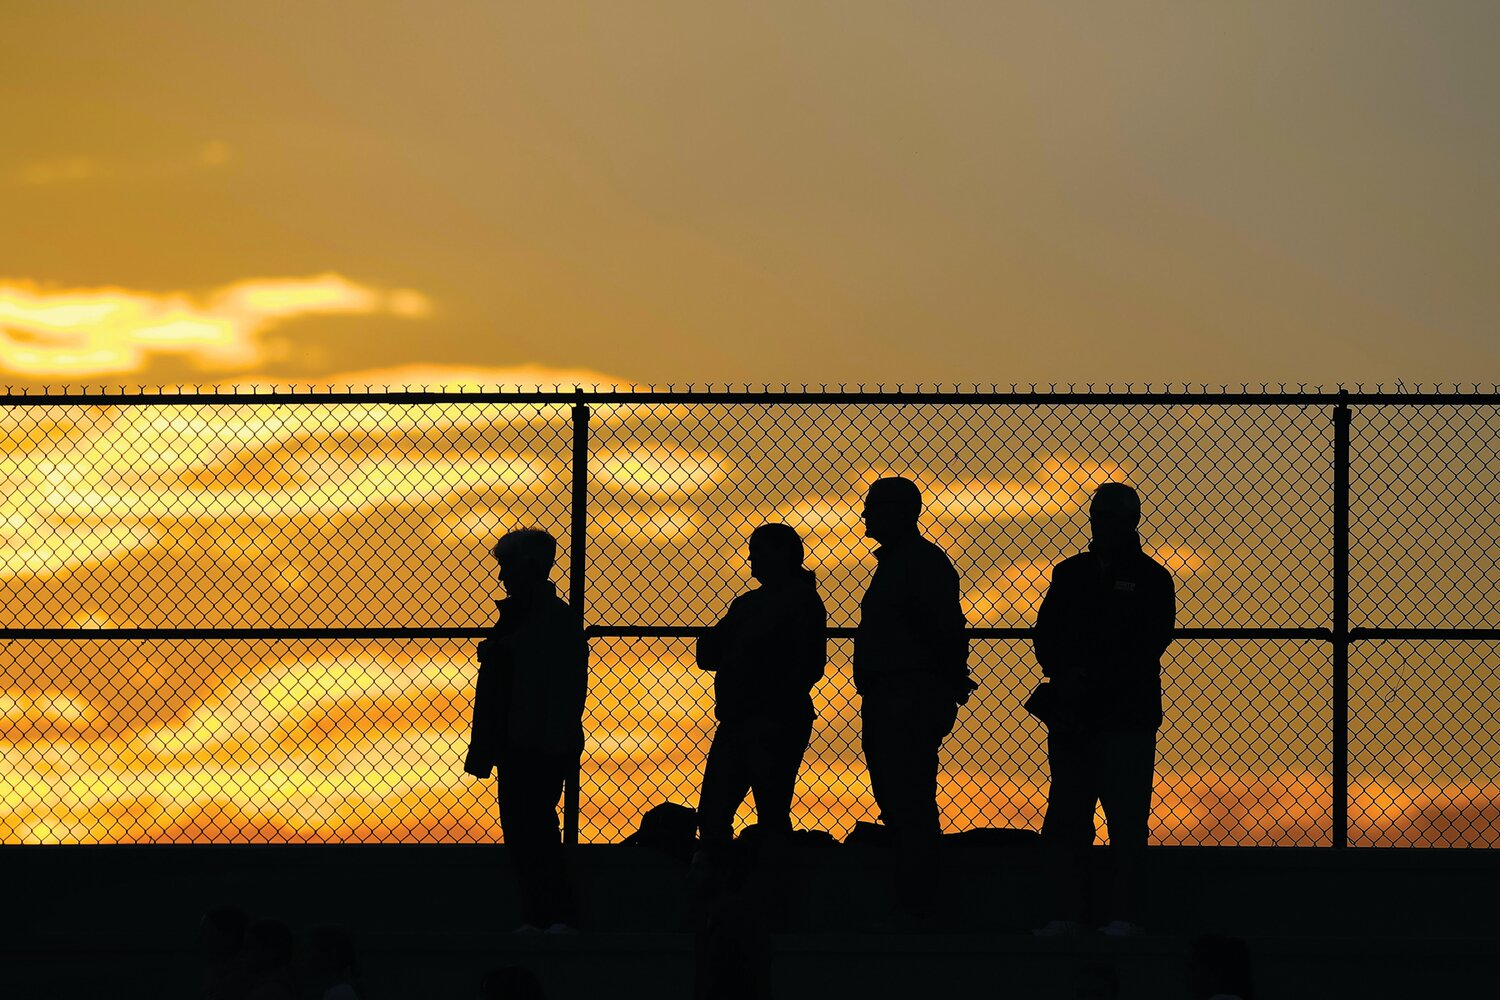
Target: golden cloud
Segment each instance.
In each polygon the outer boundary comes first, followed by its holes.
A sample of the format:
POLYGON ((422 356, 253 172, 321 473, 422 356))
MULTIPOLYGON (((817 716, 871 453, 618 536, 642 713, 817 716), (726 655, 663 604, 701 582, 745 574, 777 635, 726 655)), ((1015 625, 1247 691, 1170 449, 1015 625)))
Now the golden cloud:
POLYGON ((83 181, 95 177, 99 172, 99 164, 94 158, 75 155, 35 160, 24 164, 14 172, 14 179, 22 184, 37 185, 83 181))
POLYGON ((924 508, 929 512, 959 521, 994 520, 1012 520, 1021 518, 1054 517, 1079 510, 1084 506, 1093 488, 1105 482, 1118 481, 1122 475, 1121 466, 1107 462, 1080 461, 1066 454, 1058 454, 1045 459, 1036 475, 1024 480, 970 480, 932 485, 924 489, 924 508))
POLYGON ((269 278, 240 281, 197 297, 183 292, 154 293, 115 288, 51 289, 29 282, 0 282, 0 368, 29 377, 118 375, 143 370, 154 355, 183 356, 206 369, 223 371, 252 367, 269 359, 260 335, 277 323, 307 315, 393 315, 417 319, 431 312, 430 301, 412 289, 381 290, 362 285, 335 273, 303 278, 269 278))

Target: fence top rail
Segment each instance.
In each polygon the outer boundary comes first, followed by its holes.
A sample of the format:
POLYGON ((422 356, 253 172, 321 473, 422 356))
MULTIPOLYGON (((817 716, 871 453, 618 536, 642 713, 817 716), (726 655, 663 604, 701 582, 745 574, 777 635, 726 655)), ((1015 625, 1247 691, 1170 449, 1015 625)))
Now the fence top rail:
POLYGON ((228 403, 233 405, 482 403, 515 404, 593 403, 598 404, 678 403, 761 405, 808 404, 846 405, 850 404, 1205 405, 1500 405, 1500 384, 1398 384, 1394 387, 1339 384, 1333 387, 1260 383, 1216 386, 1169 383, 1027 383, 950 385, 790 384, 773 385, 604 385, 396 387, 311 385, 266 387, 246 386, 164 386, 57 388, 8 387, 0 395, 0 407, 61 405, 154 406, 228 403))

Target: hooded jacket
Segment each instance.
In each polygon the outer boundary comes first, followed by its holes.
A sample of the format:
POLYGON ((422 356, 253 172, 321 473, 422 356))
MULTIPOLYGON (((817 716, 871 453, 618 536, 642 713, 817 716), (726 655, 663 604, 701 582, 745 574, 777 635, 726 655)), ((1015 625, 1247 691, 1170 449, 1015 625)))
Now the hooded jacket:
POLYGON ((1112 547, 1095 546, 1054 566, 1049 587, 1038 612, 1033 638, 1035 653, 1044 675, 1054 680, 1062 724, 1094 730, 1133 727, 1159 728, 1162 720, 1160 660, 1172 639, 1175 621, 1175 589, 1171 572, 1140 550, 1139 542, 1133 535, 1112 547))
POLYGON ((790 579, 761 585, 735 598, 723 618, 697 641, 697 662, 700 668, 715 672, 715 713, 720 722, 733 722, 758 714, 811 720, 816 715, 809 691, 823 678, 826 665, 826 608, 816 589, 815 576, 811 570, 799 569, 790 579))
POLYGON ((583 747, 583 716, 588 686, 588 647, 581 621, 568 604, 556 596, 555 588, 549 581, 542 590, 524 600, 513 597, 495 602, 500 616, 476 653, 480 665, 475 689, 472 730, 466 770, 487 770, 500 762, 503 750, 510 745, 556 754, 577 754, 583 747))

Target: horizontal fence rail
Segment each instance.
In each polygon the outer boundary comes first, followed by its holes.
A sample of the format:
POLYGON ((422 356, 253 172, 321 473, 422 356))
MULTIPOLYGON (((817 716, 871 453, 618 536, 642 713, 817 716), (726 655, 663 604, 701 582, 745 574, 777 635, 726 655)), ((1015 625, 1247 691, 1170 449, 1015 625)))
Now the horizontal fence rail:
POLYGON ((963 578, 977 692, 945 746, 940 797, 947 827, 1038 826, 1047 788, 1043 730, 1019 707, 1037 677, 1029 631, 1052 564, 1087 545, 1086 499, 1099 481, 1131 481, 1144 496, 1143 541, 1176 577, 1180 626, 1162 667, 1167 716, 1160 738, 1152 838, 1162 844, 1500 847, 1500 763, 1492 721, 1500 707, 1500 618, 1493 555, 1500 536, 1500 387, 1297 388, 1245 387, 837 387, 502 390, 15 392, 0 397, 7 493, 0 516, 0 584, 9 614, 0 636, 0 739, 8 743, 0 831, 4 843, 483 841, 498 837, 491 785, 461 775, 477 639, 484 635, 498 591, 487 549, 505 529, 540 526, 560 539, 558 579, 587 620, 593 655, 586 752, 562 804, 569 839, 619 840, 655 802, 693 803, 712 726, 710 679, 694 667, 692 644, 748 584, 744 541, 755 524, 784 520, 802 532, 830 614, 828 674, 815 693, 820 714, 793 803, 796 823, 841 833, 873 815, 848 664, 860 596, 874 563, 857 518, 864 485, 880 474, 909 474, 925 491, 924 531, 948 551, 963 578))

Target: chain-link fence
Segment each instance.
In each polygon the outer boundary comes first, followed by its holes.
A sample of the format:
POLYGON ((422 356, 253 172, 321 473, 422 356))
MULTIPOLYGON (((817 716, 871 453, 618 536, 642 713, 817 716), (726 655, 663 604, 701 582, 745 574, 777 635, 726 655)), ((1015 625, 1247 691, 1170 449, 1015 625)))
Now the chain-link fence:
POLYGON ((488 548, 505 529, 541 526, 560 540, 557 580, 583 609, 593 648, 586 754, 567 798, 567 824, 585 841, 619 840, 655 802, 694 803, 712 727, 711 679, 693 664, 693 638, 749 585, 745 541, 756 524, 782 520, 800 529, 830 613, 829 672, 814 694, 820 712, 796 791, 794 823, 842 833, 873 814, 849 669, 850 637, 874 562, 858 516, 864 488, 880 474, 908 474, 925 490, 924 532, 947 549, 962 577, 978 691, 945 746, 940 798, 948 828, 1039 825, 1047 787, 1043 729, 1019 707, 1038 677, 1027 634, 1055 563, 1087 544, 1087 497, 1098 482, 1128 480, 1142 493, 1144 545, 1177 579, 1179 635, 1162 665, 1168 713, 1159 742, 1153 839, 1170 844, 1500 846, 1500 756, 1493 752, 1500 634, 1495 560, 1500 484, 1500 394, 1216 392, 449 392, 10 396, 0 400, 4 479, 0 588, 9 616, 0 645, 0 739, 7 743, 0 836, 6 843, 458 841, 497 837, 491 787, 461 774, 475 669, 471 654, 499 595, 488 548))

